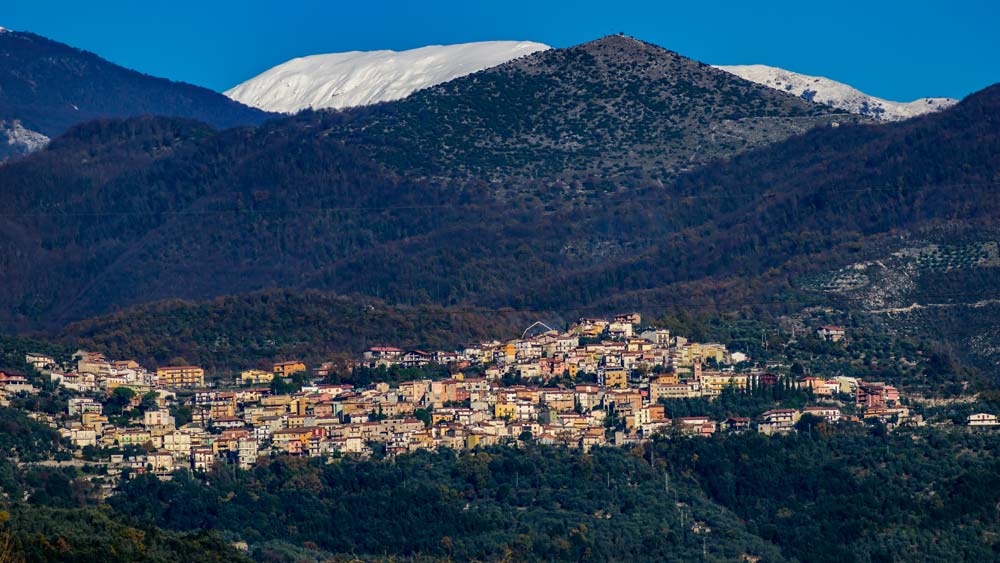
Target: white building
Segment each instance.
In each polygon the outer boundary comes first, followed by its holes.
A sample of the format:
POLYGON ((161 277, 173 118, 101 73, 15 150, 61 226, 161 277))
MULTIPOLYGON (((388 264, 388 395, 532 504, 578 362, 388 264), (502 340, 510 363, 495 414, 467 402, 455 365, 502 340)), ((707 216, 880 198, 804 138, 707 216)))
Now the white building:
POLYGON ((997 415, 985 413, 976 413, 967 417, 967 424, 970 426, 995 426, 999 424, 997 415))

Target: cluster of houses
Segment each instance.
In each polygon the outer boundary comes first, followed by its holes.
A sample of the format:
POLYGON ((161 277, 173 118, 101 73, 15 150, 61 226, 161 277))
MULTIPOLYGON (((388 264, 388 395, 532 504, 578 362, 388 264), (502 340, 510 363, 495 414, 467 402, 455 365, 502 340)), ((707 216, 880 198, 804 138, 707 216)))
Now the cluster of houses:
POLYGON ((42 354, 26 354, 26 362, 40 372, 47 374, 55 382, 67 389, 83 393, 90 393, 122 386, 128 387, 140 393, 149 391, 155 388, 196 388, 205 386, 205 373, 202 368, 195 366, 168 366, 149 371, 133 360, 107 360, 103 354, 81 350, 74 355, 75 363, 73 371, 62 369, 52 357, 42 354))
POLYGON ((24 393, 35 394, 39 392, 39 389, 32 385, 25 374, 18 372, 0 370, 0 406, 10 406, 9 396, 24 393))
MULTIPOLYGON (((450 366, 448 379, 416 379, 395 384, 380 382, 361 388, 309 379, 296 393, 274 393, 273 379, 309 372, 305 364, 297 361, 276 362, 270 370, 244 370, 230 386, 206 386, 204 369, 194 366, 178 366, 147 370, 133 361, 109 361, 100 354, 78 351, 72 371, 63 369, 52 358, 38 354, 27 355, 27 362, 76 395, 69 400, 66 416, 48 419, 76 448, 126 448, 126 454, 112 457, 113 469, 167 476, 182 466, 201 472, 221 462, 248 468, 261 456, 280 454, 301 456, 394 454, 440 448, 463 449, 529 440, 578 448, 636 443, 664 431, 703 435, 726 431, 790 432, 805 414, 829 421, 875 419, 894 425, 915 422, 894 386, 847 377, 786 379, 763 371, 734 369, 749 358, 720 344, 691 342, 664 329, 639 329, 642 320, 636 313, 608 319, 583 319, 565 332, 551 330, 505 342, 485 342, 456 352, 428 352, 383 346, 367 350, 356 366, 416 368, 432 363, 450 366), (861 415, 845 416, 837 406, 811 406, 802 410, 782 409, 767 411, 755 417, 715 420, 702 416, 670 418, 666 399, 716 397, 728 388, 747 390, 776 385, 809 389, 818 402, 837 405, 847 398, 861 415), (133 390, 131 402, 123 408, 142 416, 111 416, 104 410, 113 391, 120 386, 133 390), (174 415, 180 406, 191 421, 178 425, 174 415)), ((330 369, 324 364, 312 374, 330 369)))

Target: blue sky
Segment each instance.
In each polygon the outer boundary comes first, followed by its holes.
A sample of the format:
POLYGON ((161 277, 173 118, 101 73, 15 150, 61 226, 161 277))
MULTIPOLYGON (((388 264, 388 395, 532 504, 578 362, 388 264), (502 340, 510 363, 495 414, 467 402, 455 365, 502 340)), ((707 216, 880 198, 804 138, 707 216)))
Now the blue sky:
POLYGON ((534 40, 558 47, 568 46, 620 31, 711 64, 767 64, 843 81, 874 95, 901 101, 924 96, 961 97, 1000 80, 1000 0, 891 2, 843 0, 821 4, 815 2, 690 0, 557 2, 510 0, 500 4, 478 0, 414 1, 369 0, 358 2, 303 0, 266 1, 190 0, 147 2, 135 0, 50 1, 6 2, 0 9, 0 26, 37 33, 96 53, 116 63, 151 74, 223 90, 291 57, 327 52, 380 49, 406 49, 425 45, 501 39, 534 40))

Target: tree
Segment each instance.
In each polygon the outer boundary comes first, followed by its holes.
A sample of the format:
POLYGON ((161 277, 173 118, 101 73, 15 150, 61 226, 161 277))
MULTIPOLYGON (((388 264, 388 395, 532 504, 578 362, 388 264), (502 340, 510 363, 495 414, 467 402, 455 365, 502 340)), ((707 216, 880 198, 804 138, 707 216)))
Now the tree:
POLYGON ((825 418, 808 413, 806 413, 801 416, 799 420, 795 425, 796 430, 802 433, 811 433, 813 429, 825 423, 825 418))
POLYGON ((270 386, 270 388, 273 394, 289 394, 297 392, 301 389, 306 382, 307 378, 305 373, 299 372, 288 378, 275 374, 270 386))
POLYGON ((425 427, 430 427, 432 422, 432 414, 430 408, 422 408, 414 410, 414 417, 424 423, 425 427))
POLYGON ((104 407, 106 415, 121 415, 131 403, 132 400, 136 395, 135 391, 127 387, 121 386, 115 388, 106 401, 104 407))
POLYGON ((173 416, 175 420, 175 424, 178 428, 191 422, 193 418, 193 414, 190 407, 183 405, 174 405, 171 409, 171 416, 173 416))
POLYGON ((142 400, 138 408, 139 412, 143 413, 150 411, 157 410, 159 406, 157 401, 158 395, 154 390, 146 393, 142 396, 142 400))

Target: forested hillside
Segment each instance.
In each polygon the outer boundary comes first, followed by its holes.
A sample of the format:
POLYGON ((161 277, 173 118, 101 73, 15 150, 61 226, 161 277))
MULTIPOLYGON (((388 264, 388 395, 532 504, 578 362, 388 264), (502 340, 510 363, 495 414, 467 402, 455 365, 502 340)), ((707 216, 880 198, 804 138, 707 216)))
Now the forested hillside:
POLYGON ((235 102, 220 94, 204 88, 150 76, 118 66, 91 53, 30 33, 3 30, 0 34, 0 121, 20 120, 24 127, 51 137, 60 135, 73 125, 99 118, 156 115, 183 117, 199 120, 220 128, 260 123, 271 114, 235 102))
POLYGON ((662 182, 708 161, 778 141, 821 124, 858 121, 862 118, 761 86, 657 46, 621 35, 612 35, 573 47, 543 51, 416 93, 398 103, 358 109, 322 122, 332 135, 366 147, 379 160, 403 172, 452 177, 484 178, 504 184, 533 180, 552 184, 566 182, 573 190, 596 184, 607 190, 643 182, 662 182))
POLYGON ((217 528, 237 533, 251 544, 253 557, 263 561, 294 561, 305 545, 320 557, 351 553, 366 559, 517 561, 730 561, 741 560, 792 561, 955 560, 991 560, 1000 545, 996 542, 997 440, 993 434, 945 433, 939 430, 887 435, 882 431, 836 429, 823 423, 802 434, 769 438, 754 434, 693 438, 674 436, 634 450, 604 449, 585 454, 550 448, 492 449, 458 455, 419 453, 388 462, 343 460, 330 464, 291 459, 275 460, 235 477, 222 471, 206 476, 205 482, 183 477, 168 483, 145 477, 129 482, 111 504, 126 515, 177 529, 217 528))
POLYGON ((305 114, 247 129, 216 132, 191 122, 160 118, 94 122, 73 129, 43 153, 0 167, 4 211, 0 229, 0 291, 5 329, 52 327, 151 301, 176 298, 202 300, 272 288, 309 289, 376 298, 391 306, 426 305, 540 312, 570 319, 579 313, 646 308, 655 315, 683 308, 724 310, 822 300, 829 296, 795 295, 796 281, 899 250, 900 237, 953 222, 975 235, 997 215, 1000 91, 993 86, 946 111, 897 124, 826 126, 747 153, 746 148, 792 134, 792 129, 731 150, 700 152, 690 166, 727 155, 668 181, 662 167, 641 155, 673 154, 676 139, 687 146, 723 121, 821 113, 817 106, 744 82, 664 50, 627 38, 615 36, 570 49, 547 51, 431 89, 402 102, 340 114, 305 114), (565 91, 604 103, 598 125, 588 129, 589 148, 561 161, 552 139, 594 119, 562 105, 565 91), (678 138, 644 125, 658 110, 635 104, 666 99, 693 104, 678 138), (587 166, 619 160, 633 163, 637 173, 592 175, 587 166), (537 79, 549 84, 523 100, 500 86, 537 79), (475 160, 502 154, 511 158, 503 167, 475 160), (632 91, 645 81, 655 91, 632 91), (521 136, 548 140, 533 146, 521 136), (412 163, 394 157, 415 154, 412 163))
POLYGON ((164 365, 178 358, 204 367, 214 373, 225 373, 262 364, 269 366, 273 358, 296 358, 314 365, 335 358, 351 358, 369 346, 389 345, 423 349, 452 349, 486 340, 510 337, 535 320, 531 313, 514 311, 499 312, 482 309, 445 307, 433 305, 391 306, 380 300, 361 296, 341 296, 313 290, 266 290, 200 302, 172 300, 137 306, 118 313, 68 325, 56 335, 59 341, 104 351, 112 357, 130 357, 151 365, 164 365))
POLYGON ((682 484, 666 492, 663 472, 651 469, 643 459, 615 449, 595 451, 591 456, 548 448, 519 451, 507 447, 458 455, 448 452, 415 454, 398 458, 393 462, 343 460, 329 465, 312 460, 276 459, 234 479, 219 473, 206 477, 210 486, 188 477, 165 483, 142 478, 130 482, 110 503, 116 510, 135 518, 182 530, 209 528, 237 531, 253 544, 253 556, 264 561, 290 561, 297 546, 312 545, 326 556, 355 554, 366 560, 381 556, 422 560, 535 561, 689 561, 701 556, 702 538, 689 529, 697 519, 720 531, 724 540, 712 545, 713 558, 737 561, 744 553, 775 561, 786 560, 775 547, 745 532, 741 523, 729 512, 709 502, 698 489, 682 484), (287 513, 289 506, 301 507, 287 513))
POLYGON ((73 466, 59 467, 49 464, 35 464, 41 460, 70 458, 57 431, 28 417, 20 409, 0 408, 0 551, 0 561, 8 563, 77 562, 163 563, 195 560, 222 563, 249 562, 247 558, 221 540, 218 534, 208 531, 181 533, 167 531, 145 523, 139 524, 96 504, 96 484, 103 478, 86 470, 81 475, 73 466))

